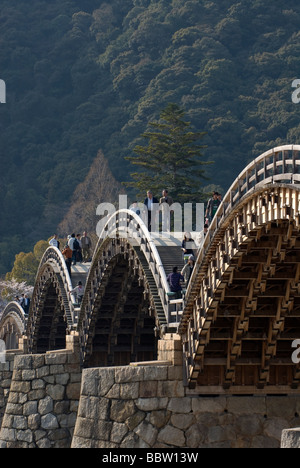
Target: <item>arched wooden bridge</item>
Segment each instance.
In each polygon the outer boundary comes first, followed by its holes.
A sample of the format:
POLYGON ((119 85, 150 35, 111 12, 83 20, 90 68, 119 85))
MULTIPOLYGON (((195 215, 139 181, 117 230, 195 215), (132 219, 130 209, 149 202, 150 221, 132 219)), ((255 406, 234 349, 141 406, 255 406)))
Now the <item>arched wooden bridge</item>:
POLYGON ((195 269, 184 297, 181 301, 175 301, 170 293, 167 277, 175 264, 182 268, 181 242, 174 238, 153 238, 139 216, 128 210, 120 210, 108 219, 99 237, 99 241, 87 273, 81 275, 85 285, 85 294, 80 308, 76 306, 75 299, 70 293, 73 286, 60 251, 51 247, 46 251, 40 265, 33 294, 29 316, 25 323, 17 303, 9 304, 3 313, 0 323, 0 337, 12 336, 11 327, 16 337, 25 334, 29 353, 40 353, 65 347, 67 333, 78 332, 80 339, 81 360, 83 367, 123 365, 132 362, 156 359, 157 342, 167 332, 179 333, 182 337, 184 382, 188 392, 198 394, 247 393, 282 394, 299 392, 300 366, 292 361, 292 342, 300 336, 300 146, 289 145, 272 149, 251 162, 233 183, 224 198, 212 222, 202 247, 198 251, 195 269))

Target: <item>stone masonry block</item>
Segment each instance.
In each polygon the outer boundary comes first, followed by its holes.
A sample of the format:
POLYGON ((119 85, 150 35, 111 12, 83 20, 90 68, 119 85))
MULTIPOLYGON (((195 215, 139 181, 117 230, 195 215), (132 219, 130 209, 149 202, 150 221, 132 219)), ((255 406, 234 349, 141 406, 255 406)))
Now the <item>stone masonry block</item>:
POLYGON ((139 397, 142 398, 146 398, 157 397, 157 393, 158 383, 157 381, 152 381, 148 382, 140 382, 139 393, 139 397))
POLYGON ((144 380, 144 367, 140 366, 125 366, 123 367, 115 368, 115 379, 116 383, 138 382, 144 380))
POLYGON ((168 367, 166 366, 160 366, 154 367, 150 366, 152 367, 144 367, 144 380, 147 381, 156 380, 154 381, 167 380, 168 371, 168 367))
POLYGON ((281 448, 286 449, 293 449, 300 448, 300 428, 296 428, 292 429, 288 429, 283 431, 282 433, 281 444, 281 448))
POLYGON ((67 362, 67 354, 65 353, 50 353, 45 355, 45 364, 48 365, 53 365, 66 364, 67 362))
POLYGON ((105 396, 115 382, 115 372, 114 368, 100 368, 96 369, 83 369, 83 379, 81 391, 83 395, 90 396, 105 396))
POLYGON ((139 382, 131 382, 133 383, 128 383, 120 384, 120 398, 126 400, 130 399, 130 400, 138 398, 139 394, 139 382))

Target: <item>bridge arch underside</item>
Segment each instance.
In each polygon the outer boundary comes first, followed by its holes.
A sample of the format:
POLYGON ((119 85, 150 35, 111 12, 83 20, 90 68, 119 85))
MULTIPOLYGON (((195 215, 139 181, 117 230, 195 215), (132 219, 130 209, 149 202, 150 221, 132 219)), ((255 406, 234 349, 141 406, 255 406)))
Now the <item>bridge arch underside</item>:
POLYGON ((227 231, 231 254, 224 253, 224 244, 220 243, 218 253, 211 259, 208 276, 202 281, 200 291, 194 303, 194 310, 188 321, 186 331, 183 337, 183 348, 187 371, 187 378, 190 391, 199 394, 225 393, 246 394, 281 394, 298 393, 300 384, 300 365, 293 362, 292 354, 295 350, 292 346, 293 341, 300 338, 300 231, 295 222, 281 220, 255 229, 243 237, 242 231, 240 244, 229 237, 233 232, 227 231))
POLYGON ((36 283, 32 299, 30 311, 28 319, 26 334, 28 338, 28 347, 29 353, 40 354, 53 350, 66 349, 66 336, 69 332, 69 326, 66 311, 67 304, 66 297, 66 292, 63 287, 59 274, 50 266, 45 265, 43 268, 36 283))
POLYGON ((131 362, 156 360, 157 354, 157 339, 155 331, 157 319, 147 281, 144 276, 139 262, 132 250, 129 252, 116 253, 104 266, 104 273, 95 291, 92 308, 86 310, 80 333, 83 367, 89 367, 127 365, 131 362))
POLYGON ((8 315, 1 320, 0 325, 0 339, 4 341, 5 343, 6 350, 17 349, 19 346, 19 339, 23 336, 24 332, 24 326, 22 322, 19 317, 18 313, 11 311, 8 315))

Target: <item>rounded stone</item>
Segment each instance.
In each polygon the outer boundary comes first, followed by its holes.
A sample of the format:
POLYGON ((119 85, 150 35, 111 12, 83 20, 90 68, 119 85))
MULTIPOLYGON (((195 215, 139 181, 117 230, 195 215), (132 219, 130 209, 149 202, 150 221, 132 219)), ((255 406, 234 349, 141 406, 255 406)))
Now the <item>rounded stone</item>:
POLYGON ((53 399, 49 396, 48 396, 43 399, 39 401, 38 407, 38 411, 40 415, 44 415, 52 412, 53 410, 53 399))
POLYGON ((49 413, 49 414, 42 416, 41 421, 41 427, 46 430, 48 430, 55 429, 59 427, 56 416, 52 415, 54 414, 49 413))

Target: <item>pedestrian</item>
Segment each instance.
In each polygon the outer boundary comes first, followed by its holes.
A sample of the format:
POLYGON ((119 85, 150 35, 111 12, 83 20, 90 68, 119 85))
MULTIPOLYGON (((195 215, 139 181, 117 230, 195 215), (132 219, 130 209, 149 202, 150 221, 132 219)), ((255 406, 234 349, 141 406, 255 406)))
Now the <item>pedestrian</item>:
POLYGON ((191 276, 195 265, 195 257, 192 255, 190 255, 188 259, 188 261, 183 268, 181 272, 181 274, 184 278, 185 282, 186 287, 187 286, 189 282, 191 276))
POLYGON ((168 190, 166 189, 165 188, 162 192, 162 197, 161 197, 159 202, 162 207, 162 229, 164 232, 164 228, 168 233, 170 230, 170 219, 171 215, 170 208, 173 204, 173 199, 169 194, 168 190), (168 207, 165 205, 166 203, 168 207))
POLYGON ((182 297, 182 290, 181 281, 184 281, 184 278, 181 273, 178 273, 178 268, 177 266, 173 268, 173 272, 168 275, 167 280, 170 286, 170 291, 176 293, 175 297, 178 299, 182 297))
POLYGON ((154 232, 155 230, 155 217, 158 209, 158 205, 159 203, 158 199, 154 197, 152 191, 148 190, 147 194, 147 198, 144 200, 144 204, 147 208, 148 212, 148 230, 154 232))
POLYGON ((183 239, 181 248, 182 248, 183 253, 184 263, 187 263, 190 255, 194 255, 194 253, 193 249, 195 249, 195 243, 193 239, 191 238, 191 234, 188 232, 187 231, 184 235, 184 239, 183 239))
POLYGON ((77 286, 72 290, 71 289, 70 293, 75 293, 76 295, 77 300, 77 304, 79 305, 81 304, 84 293, 84 288, 81 281, 79 281, 77 286))
POLYGON ((51 246, 55 247, 59 249, 60 245, 60 241, 59 243, 57 234, 54 234, 53 238, 50 239, 49 244, 51 246))
POLYGON ((19 302, 21 306, 23 309, 24 311, 24 305, 25 299, 24 294, 25 293, 21 294, 21 297, 19 302))
POLYGON ((30 304, 30 300, 27 294, 25 294, 24 297, 24 303, 23 308, 26 316, 30 315, 29 314, 30 304))
POLYGON ((137 201, 135 201, 131 204, 133 205, 130 205, 129 209, 138 215, 140 215, 140 208, 137 201))
POLYGON ((213 192, 213 194, 212 196, 208 201, 205 216, 208 220, 209 224, 210 224, 216 213, 220 204, 221 204, 221 200, 219 199, 220 195, 218 192, 213 192))
POLYGON ((168 190, 166 189, 165 188, 162 192, 162 198, 161 196, 159 204, 166 203, 170 206, 173 204, 173 199, 169 194, 168 190))
POLYGON ((84 231, 83 234, 82 238, 81 236, 82 255, 83 262, 87 262, 90 261, 91 257, 91 253, 92 243, 90 238, 87 234, 87 231, 84 231))
POLYGON ((76 238, 75 233, 72 233, 70 238, 68 242, 68 244, 70 248, 72 251, 72 259, 73 265, 76 265, 76 258, 77 254, 78 242, 76 238))
POLYGON ((67 243, 62 253, 63 254, 65 258, 65 262, 70 276, 70 279, 72 274, 71 271, 72 259, 73 255, 73 251, 69 246, 67 243))
POLYGON ((82 255, 82 247, 81 238, 81 234, 77 234, 76 237, 76 239, 78 243, 78 246, 76 243, 77 248, 76 257, 77 262, 82 263, 83 258, 82 255))
POLYGON ((201 248, 203 244, 208 231, 208 227, 209 228, 208 224, 204 224, 204 229, 200 232, 198 237, 197 240, 199 247, 200 248, 201 248))

